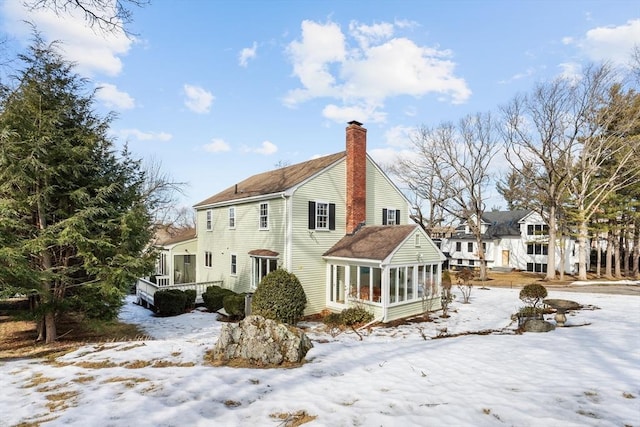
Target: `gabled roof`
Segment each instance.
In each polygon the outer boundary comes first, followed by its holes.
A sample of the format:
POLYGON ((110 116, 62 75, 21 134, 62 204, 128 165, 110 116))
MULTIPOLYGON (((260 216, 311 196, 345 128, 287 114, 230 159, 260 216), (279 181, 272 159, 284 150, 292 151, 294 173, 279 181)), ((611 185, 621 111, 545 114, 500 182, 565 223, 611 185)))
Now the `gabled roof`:
POLYGON ((377 260, 382 261, 388 257, 410 234, 419 227, 415 224, 403 225, 365 226, 361 228, 355 233, 351 235, 346 235, 331 248, 322 255, 328 257, 377 260))
POLYGON ((488 225, 488 227, 485 234, 491 237, 514 236, 521 236, 519 221, 531 212, 528 210, 515 210, 513 211, 497 211, 485 212, 482 218, 488 225))
POLYGON ((346 151, 341 152, 285 167, 254 175, 194 205, 195 208, 236 200, 240 200, 258 196, 262 196, 280 193, 292 188, 346 156, 346 151))
MULTIPOLYGON (((521 235, 519 222, 533 211, 528 210, 516 210, 512 211, 494 211, 484 212, 482 216, 482 222, 488 227, 482 237, 487 240, 497 238, 511 236, 519 236, 521 235)), ((475 240, 474 236, 463 231, 454 233, 451 239, 462 240, 475 240)))
POLYGON ((177 234, 169 235, 159 238, 155 243, 156 246, 167 246, 185 241, 192 239, 196 237, 196 228, 184 228, 186 229, 178 230, 177 234))

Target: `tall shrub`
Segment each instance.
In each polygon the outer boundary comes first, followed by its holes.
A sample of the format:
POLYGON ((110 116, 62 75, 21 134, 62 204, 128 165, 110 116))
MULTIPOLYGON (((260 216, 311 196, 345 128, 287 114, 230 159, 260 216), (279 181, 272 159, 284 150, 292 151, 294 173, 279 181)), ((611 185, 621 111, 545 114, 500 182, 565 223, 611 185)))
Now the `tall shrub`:
POLYGON ((304 290, 299 280, 294 274, 282 269, 277 269, 263 278, 253 296, 252 303, 252 314, 258 315, 284 323, 295 324, 303 315, 307 300, 304 290))

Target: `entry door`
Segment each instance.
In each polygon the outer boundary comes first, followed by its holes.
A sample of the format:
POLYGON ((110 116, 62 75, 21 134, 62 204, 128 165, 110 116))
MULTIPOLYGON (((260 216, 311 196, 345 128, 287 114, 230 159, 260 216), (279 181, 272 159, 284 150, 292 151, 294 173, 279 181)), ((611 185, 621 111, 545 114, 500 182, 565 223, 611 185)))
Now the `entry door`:
POLYGON ((503 250, 502 253, 502 266, 507 267, 510 265, 510 251, 508 250, 503 250))

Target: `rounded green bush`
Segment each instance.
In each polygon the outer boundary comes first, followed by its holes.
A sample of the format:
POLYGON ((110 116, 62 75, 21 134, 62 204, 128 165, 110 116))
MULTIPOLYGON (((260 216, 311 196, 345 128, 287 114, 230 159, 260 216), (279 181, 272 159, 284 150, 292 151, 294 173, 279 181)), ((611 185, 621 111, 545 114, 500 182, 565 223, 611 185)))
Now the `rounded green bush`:
POLYGON ((245 302, 246 294, 244 293, 239 294, 231 293, 223 297, 223 307, 225 311, 230 317, 238 319, 239 318, 243 318, 245 315, 245 302))
POLYGON ((206 289, 205 293, 202 294, 204 304, 208 311, 212 312, 216 312, 224 307, 223 298, 228 295, 235 293, 229 289, 223 288, 216 286, 211 286, 206 289))
POLYGON ((520 291, 519 296, 520 299, 527 304, 533 307, 536 307, 538 303, 542 301, 547 295, 547 291, 545 287, 539 284, 528 284, 520 291))
POLYGON ((349 326, 363 324, 367 323, 373 320, 373 314, 364 308, 360 307, 353 307, 345 309, 341 313, 341 318, 342 322, 345 326, 349 326))
POLYGON ((154 305, 159 316, 176 316, 174 315, 184 314, 187 303, 187 296, 183 291, 174 289, 165 290, 157 291, 154 295, 154 305))
POLYGON ((259 315, 283 323, 295 324, 298 320, 302 318, 307 301, 304 290, 299 280, 294 274, 282 269, 277 269, 264 277, 257 288, 253 296, 252 303, 252 314, 259 315))

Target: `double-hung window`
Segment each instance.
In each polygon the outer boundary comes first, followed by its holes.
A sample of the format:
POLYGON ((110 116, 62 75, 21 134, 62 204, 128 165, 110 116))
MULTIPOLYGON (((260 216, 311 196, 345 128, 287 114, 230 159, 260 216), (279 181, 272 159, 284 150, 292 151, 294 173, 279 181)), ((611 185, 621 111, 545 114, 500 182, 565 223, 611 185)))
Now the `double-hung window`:
POLYGON ((268 229, 269 219, 269 207, 268 203, 264 202, 265 203, 260 203, 259 208, 259 229, 262 230, 266 230, 268 229))
POLYGON ((234 229, 235 227, 235 207, 229 207, 228 213, 229 227, 230 229, 234 229))
POLYGON ((212 252, 208 251, 205 251, 204 256, 205 256, 204 265, 209 268, 212 267, 212 252))
POLYGON ((382 225, 396 225, 400 224, 400 210, 393 209, 389 208, 389 209, 384 208, 382 211, 382 225))
POLYGON ((207 210, 206 213, 206 229, 207 231, 211 231, 213 228, 213 211, 211 210, 207 210))
POLYGON ((335 230, 335 204, 322 201, 309 201, 309 229, 314 230, 335 230))
POLYGON ((230 271, 231 275, 234 275, 234 277, 237 273, 237 255, 235 254, 231 254, 231 258, 230 271))

